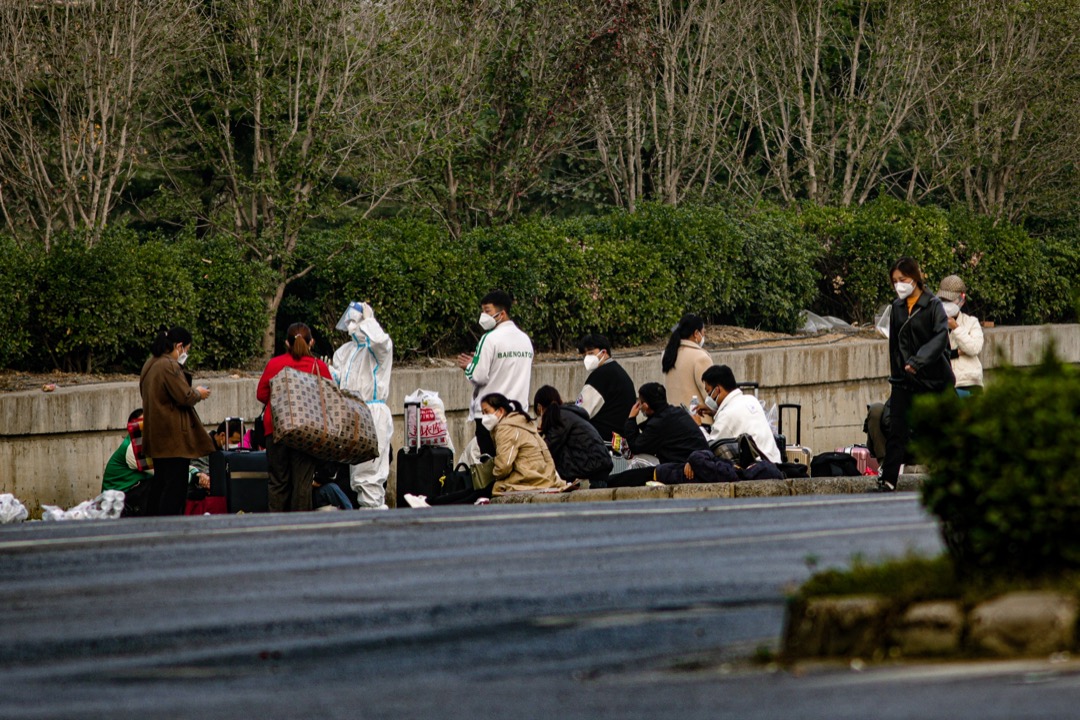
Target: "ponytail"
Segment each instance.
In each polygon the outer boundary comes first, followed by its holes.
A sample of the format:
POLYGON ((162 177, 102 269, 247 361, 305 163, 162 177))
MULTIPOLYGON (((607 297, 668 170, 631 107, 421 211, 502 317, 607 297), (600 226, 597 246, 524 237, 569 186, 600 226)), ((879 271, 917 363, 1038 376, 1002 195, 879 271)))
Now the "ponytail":
POLYGON ((186 346, 191 344, 193 340, 191 333, 183 327, 175 326, 168 330, 163 324, 154 339, 151 348, 151 352, 154 357, 160 357, 169 353, 173 350, 178 343, 186 346))
POLYGON ((561 408, 562 399, 557 389, 549 385, 545 385, 538 389, 533 400, 533 409, 540 415, 540 409, 544 409, 540 419, 539 431, 543 434, 551 428, 562 426, 561 408))
POLYGON ((689 339, 696 331, 703 330, 705 322, 698 316, 688 312, 680 320, 673 330, 662 356, 662 370, 665 374, 675 367, 678 351, 682 340, 689 339))
POLYGON ((299 360, 304 357, 312 357, 311 348, 314 344, 309 327, 303 323, 294 323, 287 328, 286 346, 289 353, 295 360, 299 360))
POLYGON ((532 422, 533 420, 522 406, 519 401, 507 399, 505 396, 499 393, 491 393, 484 396, 481 400, 481 404, 486 404, 496 410, 504 410, 507 415, 514 413, 522 414, 528 422, 532 422))

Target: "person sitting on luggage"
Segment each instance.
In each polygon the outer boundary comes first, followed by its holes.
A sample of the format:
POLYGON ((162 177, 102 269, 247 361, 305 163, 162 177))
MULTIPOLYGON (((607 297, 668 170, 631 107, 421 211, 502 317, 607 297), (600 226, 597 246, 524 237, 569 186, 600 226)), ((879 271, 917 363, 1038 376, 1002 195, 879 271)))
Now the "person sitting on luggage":
POLYGON ((984 343, 983 330, 978 319, 961 311, 967 300, 966 286, 962 279, 955 275, 950 275, 940 282, 937 295, 943 302, 949 330, 950 357, 955 380, 955 392, 963 398, 981 392, 983 387, 983 368, 979 357, 984 343))
POLYGON ((695 420, 700 423, 705 416, 713 418, 708 442, 724 439, 734 439, 743 434, 749 434, 765 457, 774 463, 781 463, 781 454, 772 431, 759 400, 751 395, 745 395, 739 387, 731 368, 725 365, 712 365, 702 375, 702 381, 706 391, 705 402, 696 409, 695 420))
MULTIPOLYGON (((191 465, 187 500, 200 500, 205 498, 210 487, 210 455, 192 460, 191 465)), ((240 447, 242 440, 242 421, 238 418, 231 418, 226 421, 222 421, 210 435, 214 446, 214 452, 221 452, 227 448, 234 449, 240 447)))
POLYGON ((576 405, 563 405, 558 389, 546 384, 536 392, 532 406, 539 419, 539 431, 546 443, 560 477, 567 480, 588 479, 591 487, 602 487, 613 466, 610 452, 599 434, 589 422, 586 411, 576 405))
MULTIPOLYGON (((146 472, 138 470, 130 435, 125 434, 124 439, 110 457, 104 469, 101 490, 117 490, 125 492, 125 506, 121 516, 128 517, 141 516, 146 514, 145 499, 153 475, 152 471, 146 472)), ((143 408, 137 408, 129 414, 127 423, 131 423, 143 417, 143 408)))
POLYGON ((588 375, 575 403, 586 412, 590 422, 605 442, 611 442, 613 434, 621 433, 623 424, 636 400, 636 392, 632 380, 624 368, 611 357, 611 344, 605 336, 591 334, 583 337, 578 346, 579 353, 583 355, 583 361, 588 375))
POLYGON ((428 499, 423 496, 406 494, 405 499, 411 507, 451 504, 473 504, 495 496, 513 492, 568 491, 576 488, 578 483, 567 483, 558 477, 553 459, 533 420, 516 400, 509 400, 498 392, 483 396, 480 405, 482 422, 493 438, 495 446, 493 483, 484 489, 468 489, 428 499))

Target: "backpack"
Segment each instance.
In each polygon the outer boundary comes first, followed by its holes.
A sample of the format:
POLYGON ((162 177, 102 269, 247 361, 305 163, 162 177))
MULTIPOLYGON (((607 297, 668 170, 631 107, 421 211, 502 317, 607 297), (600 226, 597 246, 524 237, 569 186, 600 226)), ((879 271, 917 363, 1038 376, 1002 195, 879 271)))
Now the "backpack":
POLYGON ((859 471, 857 460, 850 454, 843 452, 826 452, 813 457, 810 464, 810 471, 811 477, 858 477, 863 474, 859 471))

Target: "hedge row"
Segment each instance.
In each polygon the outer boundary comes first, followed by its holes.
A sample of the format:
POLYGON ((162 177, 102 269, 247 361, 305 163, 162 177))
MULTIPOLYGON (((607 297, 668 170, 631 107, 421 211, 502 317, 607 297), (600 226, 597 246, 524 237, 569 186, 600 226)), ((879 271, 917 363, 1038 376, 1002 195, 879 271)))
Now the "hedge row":
MULTIPOLYGON (((956 271, 969 285, 973 313, 1002 324, 1070 320, 1080 269, 1080 250, 1076 238, 1033 238, 1021 228, 957 212, 881 200, 856 208, 750 206, 731 208, 646 205, 633 214, 621 212, 559 220, 526 219, 512 225, 475 230, 453 240, 440 225, 412 219, 368 221, 307 236, 300 251, 316 268, 290 287, 277 317, 279 329, 299 318, 312 325, 324 353, 343 339, 332 327, 348 300, 370 301, 404 357, 469 349, 477 334, 478 299, 490 288, 507 288, 517 297, 515 316, 540 349, 565 349, 585 332, 603 332, 619 345, 662 339, 683 312, 694 311, 713 321, 787 332, 794 330, 804 307, 863 323, 893 297, 885 270, 901 253, 922 261, 932 283, 956 271)), ((84 370, 103 367, 138 369, 155 330, 161 323, 185 323, 198 336, 192 361, 215 367, 239 366, 259 355, 271 278, 230 240, 141 234, 119 228, 90 248, 79 233, 59 238, 48 253, 0 237, 0 322, 12 330, 0 347, 0 366, 84 370)))

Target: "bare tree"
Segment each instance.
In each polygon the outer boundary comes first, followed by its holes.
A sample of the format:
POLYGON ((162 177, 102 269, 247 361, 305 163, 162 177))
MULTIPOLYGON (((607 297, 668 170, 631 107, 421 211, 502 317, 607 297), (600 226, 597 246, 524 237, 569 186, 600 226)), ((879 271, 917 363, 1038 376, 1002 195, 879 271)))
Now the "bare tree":
POLYGON ((10 0, 0 4, 0 208, 9 231, 42 238, 47 249, 57 229, 89 228, 92 243, 101 235, 130 179, 147 157, 153 127, 160 117, 158 103, 168 92, 171 66, 185 62, 192 37, 193 0, 93 0, 47 3, 34 0, 10 0))
POLYGON ((198 208, 206 221, 245 244, 254 259, 269 266, 274 279, 266 297, 268 320, 262 348, 267 355, 274 350, 276 314, 288 285, 311 271, 314 265, 296 254, 301 233, 313 217, 331 215, 347 206, 357 206, 364 216, 410 178, 407 169, 417 144, 409 137, 408 113, 402 109, 400 86, 417 76, 401 59, 407 57, 418 32, 401 3, 353 2, 349 0, 213 0, 206 5, 206 36, 210 39, 206 61, 192 84, 194 91, 178 105, 175 115, 209 169, 221 203, 198 208))

